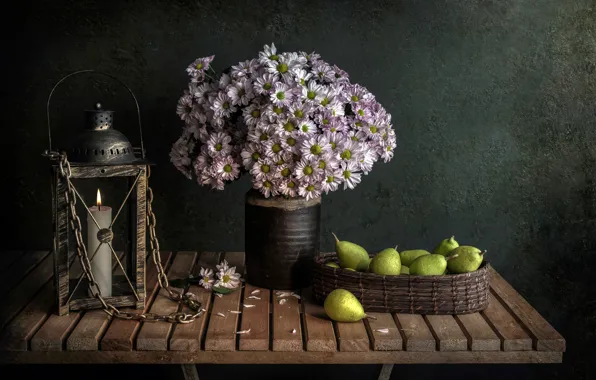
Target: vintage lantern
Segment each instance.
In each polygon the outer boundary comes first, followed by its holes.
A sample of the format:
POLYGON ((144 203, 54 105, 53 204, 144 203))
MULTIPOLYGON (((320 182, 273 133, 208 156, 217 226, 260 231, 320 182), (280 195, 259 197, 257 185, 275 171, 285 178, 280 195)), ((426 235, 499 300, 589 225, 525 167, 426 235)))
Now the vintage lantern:
POLYGON ((169 288, 159 255, 159 246, 155 232, 155 217, 151 209, 152 193, 147 183, 150 171, 150 164, 146 159, 143 144, 140 111, 137 100, 130 88, 114 76, 93 70, 82 70, 70 74, 61 79, 51 91, 47 103, 49 149, 43 154, 51 160, 52 174, 52 194, 54 237, 53 251, 54 259, 54 276, 58 314, 63 316, 73 310, 101 308, 110 315, 127 319, 160 320, 172 322, 192 322, 200 313, 200 304, 187 296, 169 288), (53 150, 52 145, 49 108, 52 95, 58 86, 66 79, 81 73, 97 73, 116 80, 126 88, 134 100, 138 117, 140 140, 140 147, 134 148, 126 137, 114 128, 114 112, 104 109, 100 103, 95 104, 93 109, 85 111, 85 125, 67 149, 53 150), (118 307, 144 308, 146 295, 145 274, 147 226, 151 253, 157 268, 159 284, 167 289, 172 300, 184 302, 194 310, 194 314, 176 313, 165 316, 145 315, 120 311, 118 307), (91 202, 78 190, 79 182, 91 179, 102 182, 117 180, 126 182, 126 190, 121 202, 113 207, 106 205, 99 187, 91 202), (127 223, 119 240, 123 247, 114 247, 114 227, 120 219, 127 219, 127 223), (81 205, 85 217, 77 215, 81 205))

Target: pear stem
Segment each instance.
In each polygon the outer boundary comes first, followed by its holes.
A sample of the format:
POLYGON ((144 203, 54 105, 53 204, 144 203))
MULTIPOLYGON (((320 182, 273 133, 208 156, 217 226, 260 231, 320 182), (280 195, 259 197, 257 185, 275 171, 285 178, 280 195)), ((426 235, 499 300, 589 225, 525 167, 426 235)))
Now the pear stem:
POLYGON ((339 243, 339 240, 336 235, 332 232, 332 234, 334 237, 337 243, 339 243))
POLYGON ((397 250, 398 246, 397 244, 394 249, 395 250, 397 250))
POLYGON ((484 250, 478 255, 482 256, 487 253, 487 250, 484 250))
POLYGON ((448 260, 455 258, 459 256, 460 255, 457 254, 449 256, 445 259, 448 260))

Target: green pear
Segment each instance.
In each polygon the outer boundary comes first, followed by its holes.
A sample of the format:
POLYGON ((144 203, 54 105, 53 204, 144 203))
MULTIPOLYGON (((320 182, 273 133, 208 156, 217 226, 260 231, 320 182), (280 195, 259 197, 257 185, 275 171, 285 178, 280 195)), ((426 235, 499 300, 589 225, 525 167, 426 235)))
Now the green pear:
POLYGON ((339 265, 343 268, 351 268, 360 271, 364 271, 368 268, 369 260, 369 256, 366 250, 362 247, 354 243, 346 241, 340 241, 334 233, 332 233, 336 241, 335 247, 339 260, 339 265))
POLYGON ((428 255, 431 253, 425 250, 418 249, 416 250, 410 250, 402 251, 400 254, 401 264, 406 266, 409 267, 412 263, 414 260, 423 255, 428 255))
POLYGON ((401 272, 401 261, 399 253, 397 252, 395 248, 388 248, 383 250, 373 257, 370 263, 369 272, 382 275, 399 275, 401 272))
POLYGON ((407 274, 409 275, 410 273, 409 268, 406 266, 402 265, 401 268, 401 273, 399 274, 405 275, 403 274, 407 274))
POLYGON ((331 263, 327 263, 324 265, 330 267, 335 268, 340 268, 340 266, 338 264, 334 262, 329 262, 331 263))
POLYGON ((440 254, 444 256, 447 256, 451 251, 459 246, 459 244, 454 238, 454 236, 450 236, 452 237, 443 240, 433 249, 432 253, 435 254, 440 254))
POLYGON ((409 267, 410 275, 419 275, 423 276, 438 275, 443 275, 446 269, 447 265, 447 261, 452 259, 454 256, 447 258, 445 256, 438 254, 422 255, 415 260, 409 267))
POLYGON ((328 294, 324 302, 324 309, 327 315, 333 320, 339 322, 356 322, 366 317, 366 315, 362 306, 358 299, 350 291, 343 289, 335 289, 328 294))
POLYGON ((479 268, 483 261, 486 250, 482 251, 476 247, 470 246, 460 246, 455 248, 449 256, 450 260, 448 262, 448 268, 451 273, 467 273, 475 271, 479 268))

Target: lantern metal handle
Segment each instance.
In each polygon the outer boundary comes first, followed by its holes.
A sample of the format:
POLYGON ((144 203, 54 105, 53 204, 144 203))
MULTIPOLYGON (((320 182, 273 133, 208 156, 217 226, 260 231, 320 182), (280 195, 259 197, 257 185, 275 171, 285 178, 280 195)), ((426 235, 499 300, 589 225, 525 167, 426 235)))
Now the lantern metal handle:
POLYGON ((53 94, 56 89, 62 82, 71 77, 79 74, 88 73, 94 73, 106 76, 118 82, 127 89, 129 93, 132 97, 135 103, 136 108, 138 117, 139 132, 142 158, 145 159, 145 152, 144 148, 142 132, 141 117, 139 105, 137 100, 134 94, 130 88, 122 81, 116 77, 110 74, 95 70, 89 69, 87 70, 82 70, 71 73, 67 75, 61 79, 55 84, 50 93, 46 104, 47 120, 48 127, 49 149, 50 153, 52 150, 51 129, 50 122, 50 104, 51 98, 53 94))

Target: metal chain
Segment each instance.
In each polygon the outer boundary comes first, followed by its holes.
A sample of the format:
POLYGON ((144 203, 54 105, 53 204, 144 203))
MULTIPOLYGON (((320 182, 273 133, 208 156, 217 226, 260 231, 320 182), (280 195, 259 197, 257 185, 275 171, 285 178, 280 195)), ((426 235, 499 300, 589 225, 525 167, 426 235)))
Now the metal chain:
POLYGON ((139 313, 122 311, 107 302, 103 297, 91 269, 91 265, 83 239, 81 222, 76 212, 76 193, 70 178, 72 174, 70 164, 65 153, 51 152, 45 151, 44 156, 58 161, 59 175, 65 180, 67 187, 65 194, 66 201, 69 207, 70 225, 76 239, 76 252, 80 262, 82 270, 89 283, 89 287, 94 298, 98 299, 101 304, 103 311, 112 317, 128 320, 135 320, 148 322, 159 321, 185 324, 193 322, 205 312, 201 304, 191 293, 179 292, 170 288, 167 276, 161 262, 158 239, 155 232, 156 218, 152 209, 153 193, 148 184, 150 173, 149 165, 147 169, 147 222, 149 233, 150 248, 153 261, 157 269, 159 287, 166 290, 170 299, 176 302, 182 301, 193 313, 176 312, 166 315, 151 313, 139 313))

